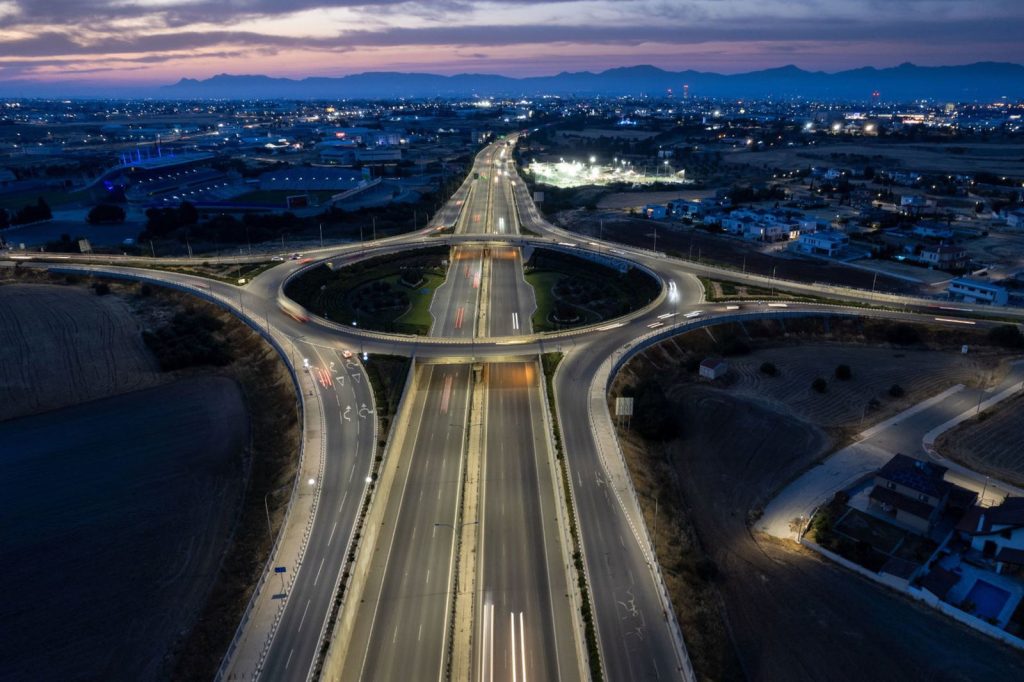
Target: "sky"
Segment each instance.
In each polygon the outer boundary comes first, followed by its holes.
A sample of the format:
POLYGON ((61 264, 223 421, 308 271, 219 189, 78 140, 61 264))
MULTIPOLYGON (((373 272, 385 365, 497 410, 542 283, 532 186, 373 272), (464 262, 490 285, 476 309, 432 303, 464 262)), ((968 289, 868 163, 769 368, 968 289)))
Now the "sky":
POLYGON ((792 64, 806 69, 832 71, 865 66, 886 67, 909 61, 921 65, 964 64, 979 61, 1024 62, 1024 0, 569 0, 554 2, 527 0, 464 1, 338 0, 0 0, 0 81, 81 82, 157 85, 223 73, 300 77, 333 76, 377 70, 453 73, 491 73, 524 76, 647 64, 667 69, 735 73, 792 64))

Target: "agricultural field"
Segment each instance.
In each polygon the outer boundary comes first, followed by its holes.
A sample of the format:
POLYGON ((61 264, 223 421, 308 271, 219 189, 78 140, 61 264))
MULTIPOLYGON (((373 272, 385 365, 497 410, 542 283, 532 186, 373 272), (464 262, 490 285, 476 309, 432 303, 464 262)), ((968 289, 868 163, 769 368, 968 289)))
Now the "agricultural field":
POLYGON ((245 484, 242 455, 248 432, 245 406, 237 383, 225 378, 208 377, 191 379, 0 423, 5 479, 19 483, 8 487, 0 523, 0 555, 6 557, 7 580, 18 589, 8 591, 2 611, 7 624, 17 615, 17 626, 0 639, 0 679, 67 679, 150 680, 167 678, 166 659, 177 637, 198 615, 218 570, 223 549, 233 527, 245 484))
POLYGON ((1017 176, 1024 176, 1024 145, 1000 143, 955 144, 957 143, 935 143, 879 144, 861 143, 849 144, 841 143, 771 150, 757 153, 737 152, 725 155, 729 163, 753 164, 764 168, 795 169, 825 164, 841 167, 852 165, 870 165, 876 168, 891 167, 925 172, 970 173, 984 172, 1017 176))
POLYGON ((1019 394, 982 414, 982 419, 972 419, 941 435, 935 444, 936 449, 943 455, 970 468, 1019 487, 1024 487, 1024 449, 1020 446, 1024 438, 1024 421, 1021 417, 1024 406, 1024 395, 1019 394))
POLYGON ((142 341, 140 325, 125 302, 117 296, 98 296, 86 288, 51 284, 5 284, 0 287, 0 421, 88 401, 122 392, 150 387, 167 381, 142 341))

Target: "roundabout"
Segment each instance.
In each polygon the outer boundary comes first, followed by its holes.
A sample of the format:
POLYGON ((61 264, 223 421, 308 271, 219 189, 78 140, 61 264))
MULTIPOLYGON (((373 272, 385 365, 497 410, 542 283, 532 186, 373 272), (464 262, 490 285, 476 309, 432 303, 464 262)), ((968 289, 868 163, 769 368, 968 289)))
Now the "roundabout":
MULTIPOLYGON (((311 263, 282 263, 240 287, 193 276, 105 264, 46 265, 52 271, 138 279, 180 289, 227 307, 274 344, 296 374, 305 424, 302 487, 292 492, 297 503, 222 665, 220 678, 306 679, 316 673, 327 679, 399 679, 403 670, 437 670, 438 679, 476 679, 488 664, 535 679, 578 678, 597 671, 610 679, 694 679, 683 637, 675 618, 607 408, 607 390, 618 369, 639 351, 684 331, 753 319, 840 316, 980 327, 990 324, 955 311, 942 312, 935 302, 818 285, 770 281, 773 287, 830 299, 827 303, 706 302, 698 275, 722 274, 720 270, 606 242, 582 240, 543 221, 511 163, 506 142, 498 141, 478 154, 473 174, 442 212, 443 223, 383 243, 323 249, 311 263), (524 252, 541 249, 643 272, 658 283, 652 299, 626 314, 568 329, 535 333, 531 320, 539 301, 523 275, 524 252), (350 287, 352 294, 387 278, 388 289, 374 289, 373 311, 398 311, 403 293, 406 307, 374 331, 358 320, 372 310, 349 301, 333 308, 316 297, 326 275, 380 258, 421 269, 419 280, 402 285, 400 268, 350 287), (362 363, 377 352, 414 358, 399 416, 388 434, 376 434, 373 399, 362 363), (554 401, 547 404, 540 354, 564 354, 551 382, 554 401), (401 259, 449 251, 446 282, 430 263, 401 259), (310 276, 315 278, 301 304, 287 294, 310 276), (418 311, 416 334, 398 326, 412 309, 418 311), (332 381, 317 382, 303 368, 304 364, 327 371, 332 381), (277 593, 274 569, 288 577, 287 589, 277 593), (413 303, 413 293, 429 288, 429 303, 413 303), (380 480, 371 477, 377 458, 383 461, 380 480), (373 533, 358 539, 364 516, 373 533), (552 430, 560 428, 557 463, 552 430), (401 607, 377 610, 384 601, 401 607), (541 236, 520 235, 521 226, 541 236)), ((729 278, 765 285, 768 279, 728 272, 729 278)))

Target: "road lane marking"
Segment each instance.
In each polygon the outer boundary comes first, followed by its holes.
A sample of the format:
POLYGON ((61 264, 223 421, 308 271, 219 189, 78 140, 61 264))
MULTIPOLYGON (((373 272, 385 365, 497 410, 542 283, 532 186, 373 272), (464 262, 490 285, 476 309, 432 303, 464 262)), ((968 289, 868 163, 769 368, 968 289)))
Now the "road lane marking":
POLYGON ((292 649, 291 649, 288 656, 286 660, 285 669, 286 671, 287 669, 289 664, 294 650, 292 649))
POLYGON ((296 632, 301 632, 304 622, 305 618, 307 614, 310 603, 310 599, 308 599, 305 607, 296 632))
POLYGON ((330 546, 335 531, 337 526, 337 521, 335 521, 333 525, 327 542, 327 546, 330 546))
POLYGON ((325 556, 321 561, 320 565, 316 574, 313 585, 316 586, 325 561, 325 556))

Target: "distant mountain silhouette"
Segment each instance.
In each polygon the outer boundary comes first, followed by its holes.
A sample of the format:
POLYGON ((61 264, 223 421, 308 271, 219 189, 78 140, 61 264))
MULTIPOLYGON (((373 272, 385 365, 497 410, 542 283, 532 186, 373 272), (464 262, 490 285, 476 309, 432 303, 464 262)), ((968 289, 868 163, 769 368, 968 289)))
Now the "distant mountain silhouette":
POLYGON ((299 80, 255 75, 218 75, 205 80, 185 79, 159 89, 159 96, 178 98, 368 98, 458 96, 533 96, 545 94, 589 96, 600 95, 663 95, 670 87, 679 98, 686 83, 691 96, 762 98, 867 99, 877 90, 886 101, 907 101, 917 99, 958 100, 962 101, 1024 98, 1024 66, 1008 63, 982 62, 963 66, 922 67, 907 63, 884 69, 868 67, 833 73, 807 71, 791 65, 747 73, 730 75, 693 71, 670 72, 649 65, 615 68, 600 72, 564 72, 551 76, 518 78, 484 74, 462 74, 447 76, 424 73, 370 72, 340 77, 312 77, 299 80))
POLYGON ((943 101, 990 101, 1003 97, 1013 100, 1024 99, 1024 66, 1010 63, 982 62, 962 66, 924 67, 907 63, 884 69, 867 67, 832 73, 804 70, 791 65, 752 72, 728 75, 690 70, 672 72, 648 65, 614 68, 599 72, 564 72, 549 76, 517 78, 491 74, 461 74, 448 76, 426 73, 369 72, 339 77, 278 78, 261 75, 217 75, 207 79, 183 78, 172 85, 149 87, 63 82, 0 81, 0 95, 30 97, 151 97, 177 99, 233 99, 258 98, 305 99, 369 99, 402 97, 527 96, 550 94, 569 96, 664 95, 670 87, 678 98, 687 83, 691 97, 780 98, 800 97, 819 100, 866 100, 877 90, 885 101, 928 99, 943 101))

